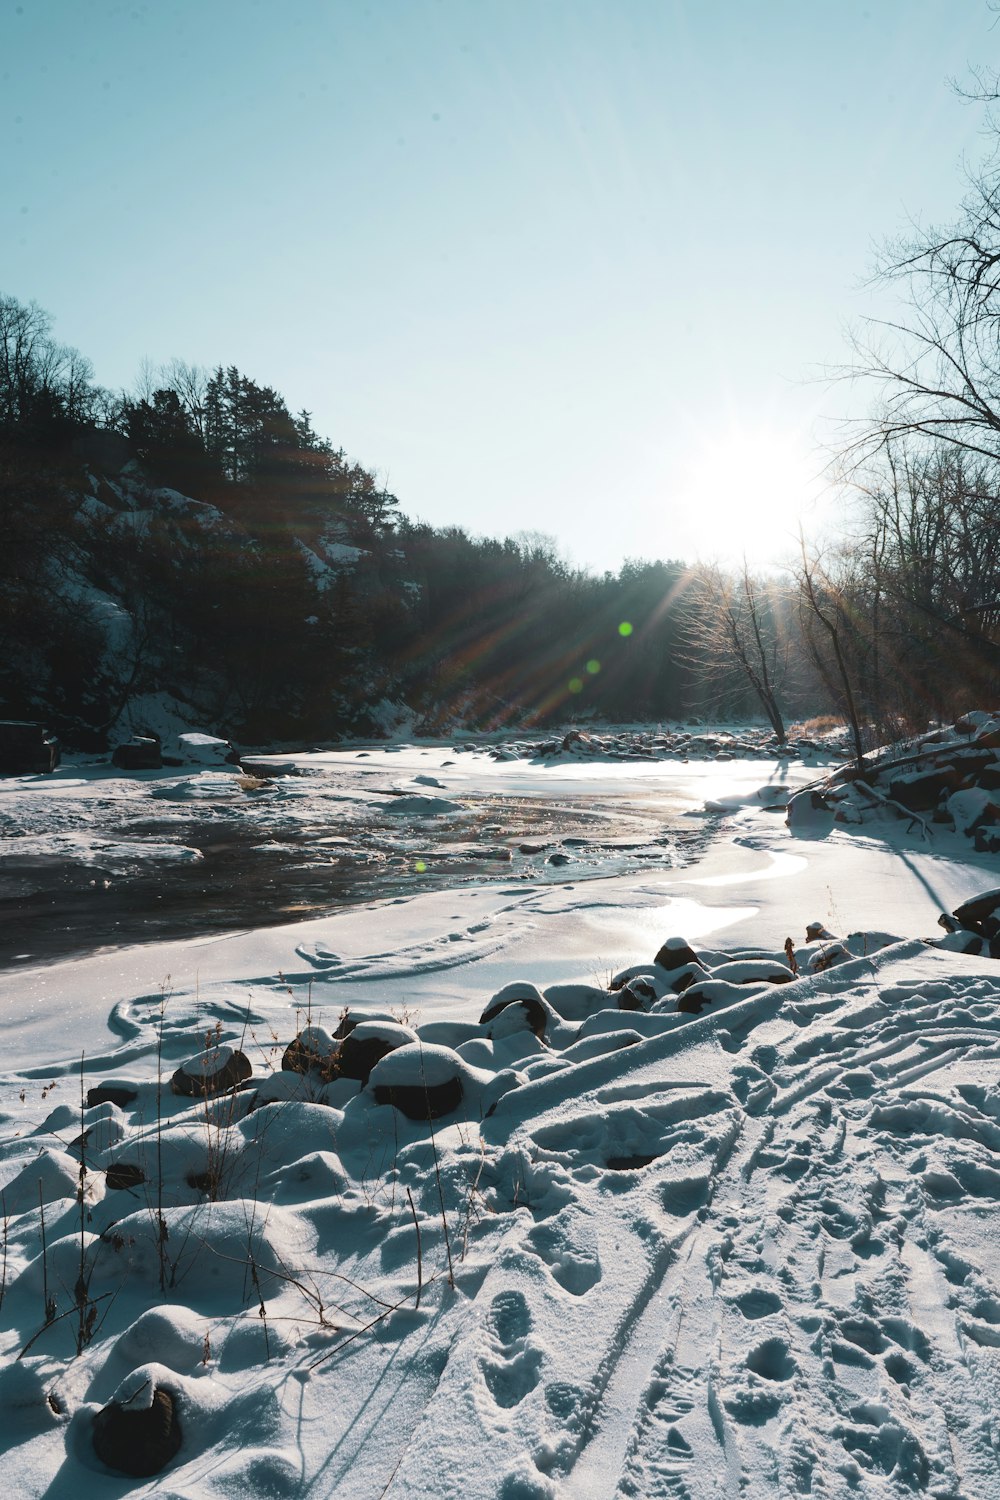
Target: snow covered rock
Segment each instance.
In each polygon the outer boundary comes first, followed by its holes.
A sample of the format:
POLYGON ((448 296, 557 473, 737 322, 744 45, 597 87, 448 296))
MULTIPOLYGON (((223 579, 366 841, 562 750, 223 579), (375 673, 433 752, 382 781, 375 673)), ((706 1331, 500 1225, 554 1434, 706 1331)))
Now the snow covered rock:
POLYGON ((175 755, 179 763, 186 765, 237 765, 240 757, 229 740, 203 733, 187 732, 178 734, 175 742, 165 747, 172 760, 175 755))
POLYGON ((762 981, 771 984, 781 984, 791 982, 795 977, 789 968, 775 961, 756 959, 738 959, 714 967, 710 972, 713 979, 722 979, 738 985, 746 985, 762 981))
POLYGON ((517 1005, 521 1009, 527 1025, 538 1038, 544 1040, 549 1024, 550 1014, 549 1009, 534 986, 519 986, 515 984, 507 987, 494 997, 479 1018, 480 1025, 489 1027, 506 1008, 517 1005))
POLYGON ((109 1190, 129 1190, 146 1182, 146 1177, 142 1168, 136 1164, 124 1162, 115 1162, 106 1167, 105 1176, 106 1185, 109 1190))
POLYGON ((86 1108, 92 1108, 108 1103, 122 1108, 138 1099, 138 1090, 132 1083, 112 1081, 88 1089, 86 1097, 86 1108))
POLYGON ((691 965, 701 968, 705 967, 685 938, 675 936, 667 939, 656 954, 654 962, 664 969, 672 970, 691 965))
POLYGON ((113 1470, 136 1477, 149 1477, 161 1472, 181 1448, 182 1434, 174 1395, 163 1386, 153 1383, 151 1374, 145 1374, 144 1382, 137 1379, 145 1373, 140 1370, 129 1376, 116 1393, 115 1398, 94 1417, 92 1438, 94 1450, 100 1460, 113 1470))
POLYGON ((815 921, 808 924, 806 930, 806 941, 811 942, 819 940, 832 940, 835 935, 829 931, 821 921, 815 921))
POLYGON ((928 838, 932 826, 953 829, 962 837, 974 838, 978 850, 992 853, 1000 844, 1000 811, 1000 718, 978 711, 964 716, 951 726, 937 729, 890 748, 872 751, 862 767, 845 764, 819 784, 801 789, 789 801, 787 819, 791 832, 804 838, 824 837, 834 821, 852 827, 880 820, 906 820, 909 830, 928 838))
POLYGON ((340 1076, 366 1084, 375 1065, 395 1049, 417 1042, 416 1033, 409 1027, 391 1021, 371 1020, 358 1022, 341 1042, 338 1063, 340 1076))
POLYGON ((954 910, 954 916, 962 927, 988 938, 992 938, 1000 934, 1000 889, 991 889, 963 903, 954 910))
POLYGON ((709 976, 685 989, 677 999, 676 1010, 684 1014, 700 1014, 704 1008, 717 1009, 725 1005, 741 1002, 754 995, 770 989, 771 985, 766 982, 758 981, 736 983, 709 976))
POLYGON ((392 1105, 413 1121, 430 1121, 455 1112, 461 1106, 464 1096, 464 1078, 470 1067, 459 1055, 447 1047, 417 1043, 394 1050, 381 1060, 371 1072, 369 1084, 377 1103, 392 1105))
POLYGON ((646 976, 638 975, 626 982, 617 992, 618 1004, 619 1009, 625 1011, 649 1011, 659 997, 657 986, 646 976))
POLYGON ((116 746, 112 754, 112 764, 121 770, 137 770, 160 769, 163 764, 160 741, 157 737, 136 735, 130 740, 116 746))
POLYGON ((175 1094, 200 1098, 214 1096, 238 1087, 252 1077, 252 1065, 244 1053, 228 1046, 218 1046, 206 1050, 187 1060, 172 1076, 171 1087, 175 1094))
POLYGON ((334 1036, 322 1026, 308 1026, 301 1031, 286 1048, 282 1057, 281 1071, 302 1074, 316 1072, 324 1082, 336 1077, 338 1070, 338 1061, 342 1038, 334 1036))

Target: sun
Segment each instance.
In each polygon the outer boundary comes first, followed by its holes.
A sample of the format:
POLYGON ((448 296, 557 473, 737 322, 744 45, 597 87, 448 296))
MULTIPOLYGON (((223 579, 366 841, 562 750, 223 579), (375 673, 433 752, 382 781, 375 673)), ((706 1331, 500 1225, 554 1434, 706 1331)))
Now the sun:
POLYGON ((729 562, 745 558, 754 567, 779 561, 795 549, 800 525, 806 525, 823 487, 820 473, 822 461, 803 434, 757 424, 730 425, 721 433, 697 439, 680 478, 677 510, 686 526, 691 545, 700 558, 729 562))

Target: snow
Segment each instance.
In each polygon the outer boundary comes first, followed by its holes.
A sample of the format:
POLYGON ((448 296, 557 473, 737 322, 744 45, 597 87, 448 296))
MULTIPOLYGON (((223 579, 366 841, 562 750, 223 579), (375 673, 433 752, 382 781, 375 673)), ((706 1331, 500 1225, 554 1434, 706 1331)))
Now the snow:
MULTIPOLYGON (((846 826, 801 796, 790 829, 770 810, 779 787, 805 785, 815 768, 786 758, 631 762, 588 755, 498 759, 487 749, 413 744, 271 759, 297 772, 248 802, 234 772, 196 767, 122 777, 96 765, 0 782, 0 815, 7 836, 58 855, 70 839, 96 861, 123 810, 237 804, 265 837, 276 805, 338 823, 345 809, 438 829, 484 789, 512 810, 530 791, 559 819, 571 805, 680 810, 716 830, 694 864, 629 865, 609 841, 603 874, 491 879, 413 891, 266 928, 189 936, 15 968, 0 977, 3 1249, 0 1325, 0 1474, 15 1495, 117 1494, 586 1500, 595 1497, 945 1496, 960 1500, 1000 1495, 995 1413, 1000 1392, 1000 968, 988 955, 958 951, 936 918, 997 885, 996 856, 972 850, 956 824, 923 832, 882 811, 846 826), (93 1452, 93 1417, 113 1400, 147 1411, 159 1390, 171 1396, 182 1431, 179 1452, 152 1480, 117 1479, 93 1452), (211 1098, 174 1095, 169 1078, 184 1065, 194 1080, 238 1052, 253 1066, 249 1083, 211 1098), (367 1078, 329 1077, 351 1024, 358 1043, 387 1049, 367 1078), (295 1037, 324 1065, 306 1074, 281 1069, 295 1037), (86 1108, 88 1089, 115 1082, 134 1097, 86 1108)), ((992 733, 993 717, 969 718, 969 734, 992 733)))

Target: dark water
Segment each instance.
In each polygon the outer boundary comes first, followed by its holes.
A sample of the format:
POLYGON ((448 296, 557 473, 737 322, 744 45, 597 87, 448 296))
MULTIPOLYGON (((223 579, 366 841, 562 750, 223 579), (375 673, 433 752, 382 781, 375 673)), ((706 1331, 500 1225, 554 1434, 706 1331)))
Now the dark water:
POLYGON ((460 815, 428 822, 373 816, 365 820, 306 823, 270 816, 264 829, 243 815, 172 815, 161 818, 116 813, 101 836, 199 849, 202 859, 182 862, 138 859, 101 868, 60 857, 5 858, 0 865, 0 968, 89 954, 104 948, 287 922, 328 912, 344 904, 441 887, 498 880, 553 881, 577 880, 639 868, 678 867, 696 856, 706 843, 714 819, 681 815, 668 805, 638 810, 625 803, 484 796, 467 799, 460 815))

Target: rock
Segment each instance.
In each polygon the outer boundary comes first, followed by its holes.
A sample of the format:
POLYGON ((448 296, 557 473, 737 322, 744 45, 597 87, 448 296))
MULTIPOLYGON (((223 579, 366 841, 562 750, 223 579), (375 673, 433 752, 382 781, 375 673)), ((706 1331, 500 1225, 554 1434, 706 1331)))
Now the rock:
POLYGON ((148 1406, 140 1405, 141 1391, 135 1401, 124 1405, 113 1400, 94 1417, 92 1439, 95 1454, 110 1468, 135 1477, 149 1477, 160 1473, 181 1448, 182 1436, 173 1395, 162 1387, 154 1387, 148 1406))
POLYGON ((138 1089, 124 1084, 107 1084, 103 1083, 88 1090, 86 1097, 86 1107, 91 1109, 107 1102, 119 1107, 124 1107, 138 1098, 138 1089))
POLYGON ((672 970, 691 965, 703 969, 705 967, 698 958, 685 939, 678 937, 672 937, 667 939, 656 954, 654 962, 666 970, 672 970))
POLYGON ((146 1178, 142 1169, 137 1165, 129 1163, 122 1162, 109 1164, 105 1173, 106 1185, 109 1190, 128 1190, 145 1182, 146 1178))
POLYGON ((429 1121, 454 1112, 462 1104, 463 1090, 461 1079, 456 1077, 434 1085, 376 1085, 374 1091, 376 1103, 393 1105, 409 1119, 415 1121, 429 1121))
POLYGON ((618 992, 618 1005, 620 1010, 648 1012, 658 998, 655 986, 648 979, 638 976, 625 983, 618 992))
POLYGON ((945 938, 933 940, 931 945, 951 951, 976 956, 986 952, 987 956, 995 956, 990 951, 991 943, 979 935, 966 929, 958 928, 949 932, 945 938))
POLYGON ((480 1025, 489 1025, 507 1007, 515 1004, 521 1006, 525 1014, 529 1028, 541 1041, 545 1038, 548 1021, 548 1015, 544 1005, 539 997, 532 995, 516 995, 511 997, 494 998, 480 1016, 480 1025))
POLYGON ((954 917, 962 927, 986 937, 991 938, 1000 934, 1000 889, 991 889, 966 901, 954 910, 954 917))
POLYGON ((383 1022, 391 1024, 399 1024, 391 1013, 386 1011, 372 1011, 368 1012, 348 1009, 343 1014, 333 1035, 337 1040, 345 1037, 358 1025, 367 1022, 383 1022))
POLYGON ((680 994, 700 978, 704 978, 707 971, 704 965, 700 961, 669 971, 669 990, 675 994, 680 994))
POLYGON ((781 984, 791 982, 795 977, 789 968, 776 961, 755 959, 736 959, 712 968, 711 976, 716 979, 722 979, 738 985, 752 984, 762 981, 771 984, 781 984))
POLYGON ((44 774, 53 772, 60 763, 61 751, 59 739, 47 733, 44 725, 31 721, 5 720, 0 722, 0 774, 44 774))
POLYGON ((962 775, 955 767, 948 766, 919 773, 910 773, 889 781, 888 794, 893 800, 912 812, 927 812, 937 806, 941 799, 957 790, 962 781, 962 775))
POLYGON ((178 735, 176 748, 177 754, 176 758, 184 764, 217 765, 240 765, 240 758, 231 741, 207 734, 195 732, 186 732, 178 735))
POLYGON ((112 763, 120 769, 131 770, 160 769, 163 763, 159 738, 137 735, 131 740, 117 746, 112 753, 112 763))
POLYGON ((834 940, 834 934, 829 931, 822 922, 815 921, 808 924, 806 931, 806 942, 810 942, 820 940, 834 940))
POLYGON ((379 1061, 397 1048, 416 1042, 416 1034, 409 1028, 397 1024, 378 1021, 358 1022, 340 1044, 339 1063, 339 1075, 366 1084, 373 1069, 379 1061))
POLYGON ((468 1065, 452 1049, 439 1045, 415 1043, 394 1050, 373 1069, 368 1086, 372 1091, 377 1103, 392 1105, 408 1118, 415 1121, 429 1121, 451 1113, 458 1109, 464 1098, 463 1076, 469 1072, 468 1065))
POLYGON ((809 962, 809 967, 812 972, 818 973, 845 961, 849 960, 852 956, 848 949, 840 942, 831 942, 815 952, 809 962))
POLYGON ((215 1096, 237 1088, 252 1077, 252 1065, 244 1053, 226 1046, 219 1046, 200 1053, 189 1059, 172 1075, 171 1090, 178 1095, 202 1098, 215 1096))
POLYGON ((318 1073, 325 1083, 338 1075, 340 1050, 343 1038, 331 1035, 325 1028, 317 1026, 304 1028, 286 1048, 282 1057, 281 1071, 301 1074, 318 1073))
POLYGON ((551 865, 556 866, 564 866, 572 862, 571 856, 561 851, 556 851, 549 855, 546 862, 551 865))
POLYGON ((711 1002, 710 997, 704 994, 699 986, 693 986, 680 995, 677 1001, 676 1010, 682 1013, 696 1015, 700 1014, 703 1008, 711 1002))

